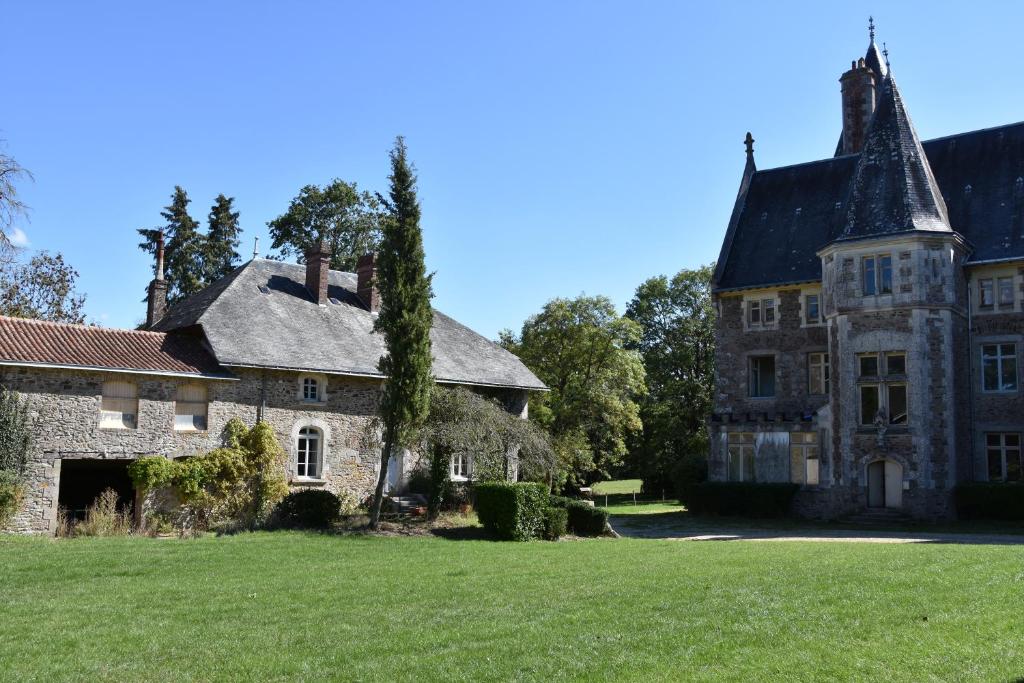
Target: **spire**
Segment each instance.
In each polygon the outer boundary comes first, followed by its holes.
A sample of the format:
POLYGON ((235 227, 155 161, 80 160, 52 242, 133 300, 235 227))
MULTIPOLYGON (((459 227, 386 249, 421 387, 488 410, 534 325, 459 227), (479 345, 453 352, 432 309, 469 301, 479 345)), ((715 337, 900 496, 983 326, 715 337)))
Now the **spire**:
POLYGON ((879 100, 855 169, 848 202, 849 208, 841 239, 851 239, 918 230, 950 232, 947 209, 895 81, 890 73, 880 86, 879 100))
POLYGON ((869 17, 869 45, 864 60, 866 65, 874 71, 876 78, 876 83, 880 83, 881 79, 885 77, 888 73, 888 61, 884 58, 875 41, 875 26, 873 21, 873 17, 869 17))
POLYGON ((756 142, 749 131, 746 134, 744 142, 746 150, 746 166, 744 174, 745 177, 757 170, 754 162, 753 147, 753 143, 756 142))

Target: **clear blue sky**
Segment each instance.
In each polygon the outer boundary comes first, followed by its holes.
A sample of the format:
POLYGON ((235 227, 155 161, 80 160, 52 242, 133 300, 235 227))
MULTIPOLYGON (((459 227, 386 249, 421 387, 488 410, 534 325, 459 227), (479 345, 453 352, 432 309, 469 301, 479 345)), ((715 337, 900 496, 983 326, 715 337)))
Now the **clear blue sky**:
POLYGON ((1024 91, 1018 54, 1024 3, 843 3, 517 2, 457 2, 5 2, 0 17, 0 61, 4 66, 0 131, 8 152, 36 175, 21 191, 33 210, 25 230, 32 249, 60 250, 79 271, 90 319, 111 326, 133 326, 145 316, 141 298, 152 264, 137 248, 136 228, 157 226, 175 183, 193 198, 192 215, 203 222, 217 192, 235 196, 244 229, 243 254, 250 255, 254 235, 267 247, 266 222, 281 213, 302 185, 340 177, 370 189, 386 190, 387 152, 396 134, 404 134, 419 172, 428 267, 435 272, 435 306, 492 338, 502 327, 516 328, 551 297, 605 293, 623 308, 642 280, 715 260, 743 166, 743 135, 749 128, 756 138, 756 161, 762 169, 831 156, 840 130, 838 75, 867 48, 867 14, 874 11, 880 40, 888 43, 892 65, 922 139, 1024 119, 1024 91))

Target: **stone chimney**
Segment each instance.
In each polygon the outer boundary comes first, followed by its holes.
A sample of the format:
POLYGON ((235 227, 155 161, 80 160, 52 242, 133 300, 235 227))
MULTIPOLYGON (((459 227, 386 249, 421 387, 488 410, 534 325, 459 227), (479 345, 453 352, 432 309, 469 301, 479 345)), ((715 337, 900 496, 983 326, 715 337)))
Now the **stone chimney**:
POLYGON ((372 313, 378 313, 380 306, 380 296, 374 280, 376 273, 376 253, 369 253, 360 257, 357 262, 357 296, 372 313))
POLYGON ((866 64, 864 58, 851 63, 851 69, 840 77, 841 88, 843 129, 842 136, 842 154, 859 153, 863 146, 866 132, 876 105, 875 72, 866 64))
POLYGON ((310 248, 305 252, 306 264, 306 274, 305 285, 315 303, 319 305, 326 305, 328 301, 328 277, 330 265, 331 251, 326 241, 322 240, 316 245, 310 248))
POLYGON ((149 285, 147 301, 147 310, 146 327, 151 329, 164 315, 167 305, 167 284, 164 278, 164 234, 162 230, 157 232, 156 249, 156 263, 155 276, 149 285))

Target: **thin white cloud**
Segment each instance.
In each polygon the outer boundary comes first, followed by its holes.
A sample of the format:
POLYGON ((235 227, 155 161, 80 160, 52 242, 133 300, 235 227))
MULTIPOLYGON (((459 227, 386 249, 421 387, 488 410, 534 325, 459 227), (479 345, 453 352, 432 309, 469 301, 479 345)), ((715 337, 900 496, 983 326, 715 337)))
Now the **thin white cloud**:
POLYGON ((26 233, 20 228, 16 227, 12 227, 8 236, 12 244, 17 247, 27 247, 30 243, 26 233))

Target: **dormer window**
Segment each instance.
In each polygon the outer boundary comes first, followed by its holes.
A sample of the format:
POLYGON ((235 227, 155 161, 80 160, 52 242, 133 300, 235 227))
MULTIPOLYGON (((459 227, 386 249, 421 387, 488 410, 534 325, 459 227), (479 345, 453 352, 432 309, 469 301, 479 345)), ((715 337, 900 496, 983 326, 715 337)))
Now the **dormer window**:
POLYGON ((323 403, 327 401, 326 388, 326 378, 320 375, 316 375, 304 374, 299 377, 298 398, 304 403, 323 403))

